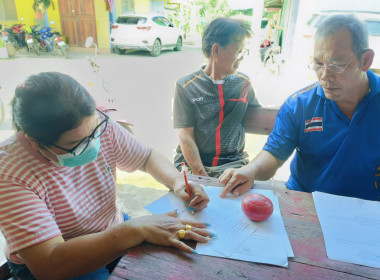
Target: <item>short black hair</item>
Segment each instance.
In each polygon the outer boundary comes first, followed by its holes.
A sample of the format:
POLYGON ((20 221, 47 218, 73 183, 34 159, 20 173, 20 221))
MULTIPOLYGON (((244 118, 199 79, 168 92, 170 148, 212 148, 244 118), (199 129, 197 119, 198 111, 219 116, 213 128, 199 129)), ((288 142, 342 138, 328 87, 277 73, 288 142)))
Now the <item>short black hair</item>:
POLYGON ((226 17, 218 18, 211 21, 206 27, 203 34, 202 39, 202 50, 206 57, 210 57, 212 45, 216 43, 224 47, 232 43, 236 43, 241 41, 246 38, 250 38, 252 36, 252 32, 251 28, 249 24, 243 21, 226 17))
POLYGON ((57 141, 63 133, 79 126, 83 118, 93 115, 96 107, 95 102, 86 89, 73 78, 68 75, 56 72, 45 72, 29 76, 26 81, 16 87, 15 95, 11 103, 13 124, 18 131, 22 130, 26 134, 36 140, 40 146, 48 146, 57 141))

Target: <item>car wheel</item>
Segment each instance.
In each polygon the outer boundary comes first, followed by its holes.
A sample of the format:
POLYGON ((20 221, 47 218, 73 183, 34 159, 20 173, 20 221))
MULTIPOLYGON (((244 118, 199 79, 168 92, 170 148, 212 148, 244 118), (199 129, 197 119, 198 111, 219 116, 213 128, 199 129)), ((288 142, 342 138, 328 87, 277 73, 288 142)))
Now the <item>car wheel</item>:
POLYGON ((183 45, 182 38, 180 37, 178 37, 176 45, 174 49, 174 51, 179 51, 181 50, 183 45))
POLYGON ((120 55, 125 54, 126 50, 117 48, 115 48, 115 52, 120 55))
POLYGON ((156 39, 153 44, 152 51, 150 52, 151 56, 156 57, 160 55, 161 51, 161 42, 157 39, 156 39))

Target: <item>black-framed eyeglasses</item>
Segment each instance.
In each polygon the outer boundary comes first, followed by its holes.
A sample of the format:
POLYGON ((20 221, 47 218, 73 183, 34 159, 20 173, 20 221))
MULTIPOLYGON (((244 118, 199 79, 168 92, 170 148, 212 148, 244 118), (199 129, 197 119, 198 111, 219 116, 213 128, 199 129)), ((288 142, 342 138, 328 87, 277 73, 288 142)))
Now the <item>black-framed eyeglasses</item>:
POLYGON ((239 53, 238 55, 237 53, 236 60, 239 60, 244 57, 244 56, 249 54, 249 50, 248 49, 245 49, 239 53))
POLYGON ((91 140, 98 138, 103 134, 107 127, 108 122, 109 118, 106 114, 101 111, 97 109, 95 110, 100 113, 104 118, 96 127, 90 135, 82 139, 75 147, 71 149, 67 149, 59 146, 55 144, 51 144, 51 146, 53 146, 67 152, 72 154, 75 156, 77 156, 83 153, 87 148, 91 140))
POLYGON ((325 71, 323 70, 326 69, 330 72, 335 74, 339 74, 344 72, 348 66, 353 60, 353 58, 362 50, 358 50, 349 60, 346 64, 340 64, 342 65, 334 64, 329 64, 325 66, 319 63, 312 62, 307 66, 311 69, 317 72, 321 71, 325 71))

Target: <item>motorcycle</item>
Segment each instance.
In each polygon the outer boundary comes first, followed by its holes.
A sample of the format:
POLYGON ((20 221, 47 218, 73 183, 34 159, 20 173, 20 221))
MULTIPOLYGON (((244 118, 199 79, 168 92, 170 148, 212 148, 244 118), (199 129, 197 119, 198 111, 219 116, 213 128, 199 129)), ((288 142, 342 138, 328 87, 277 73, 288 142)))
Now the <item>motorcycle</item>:
POLYGON ((67 58, 67 46, 65 42, 63 40, 59 32, 50 32, 53 30, 49 27, 44 27, 40 28, 39 32, 41 35, 41 41, 43 50, 59 56, 64 56, 62 57, 67 58))
POLYGON ((25 28, 26 32, 26 40, 29 51, 33 50, 36 54, 36 55, 40 55, 40 50, 44 49, 43 48, 43 42, 40 34, 38 30, 37 29, 38 25, 33 25, 35 26, 32 26, 25 28))
POLYGON ((10 28, 4 28, 3 33, 3 37, 7 37, 8 41, 8 43, 11 43, 16 50, 26 49, 27 51, 29 50, 27 44, 25 40, 25 32, 22 28, 24 24, 15 24, 10 28))
MULTIPOLYGON (((91 85, 90 91, 95 99, 97 105, 97 109, 109 115, 116 114, 117 110, 115 106, 116 101, 113 95, 112 95, 106 82, 104 79, 99 77, 101 67, 96 61, 98 53, 98 49, 97 45, 93 41, 93 37, 87 37, 85 43, 85 47, 88 48, 94 46, 94 57, 87 57, 87 61, 88 60, 92 69, 92 73, 94 79, 88 83, 90 87, 91 85)), ((115 116, 118 123, 130 133, 133 134, 132 128, 133 124, 122 118, 115 116)))

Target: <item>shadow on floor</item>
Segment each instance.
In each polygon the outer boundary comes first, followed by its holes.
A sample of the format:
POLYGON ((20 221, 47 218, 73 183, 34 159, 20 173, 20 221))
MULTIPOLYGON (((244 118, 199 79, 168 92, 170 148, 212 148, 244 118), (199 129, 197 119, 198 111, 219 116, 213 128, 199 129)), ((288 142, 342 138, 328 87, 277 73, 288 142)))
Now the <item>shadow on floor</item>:
POLYGON ((117 204, 119 208, 133 218, 152 214, 143 207, 156 200, 167 193, 169 190, 163 190, 155 189, 147 187, 138 186, 127 184, 117 184, 117 204))

